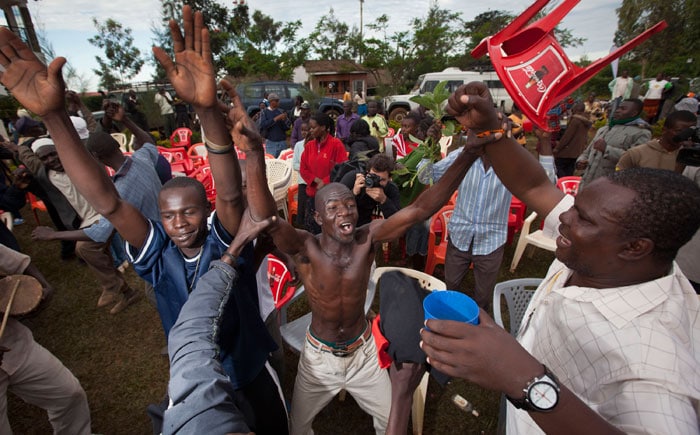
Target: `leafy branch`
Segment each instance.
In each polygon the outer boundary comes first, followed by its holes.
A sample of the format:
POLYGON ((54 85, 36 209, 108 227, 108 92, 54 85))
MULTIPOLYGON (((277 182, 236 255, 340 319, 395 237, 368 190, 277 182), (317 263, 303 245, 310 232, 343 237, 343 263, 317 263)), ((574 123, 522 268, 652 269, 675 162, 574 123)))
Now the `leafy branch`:
MULTIPOLYGON (((410 140, 418 145, 412 152, 397 161, 397 168, 392 173, 392 177, 401 189, 401 205, 405 206, 411 203, 418 195, 423 190, 424 186, 418 179, 420 172, 430 169, 434 163, 442 158, 439 140, 428 132, 424 141, 411 135, 410 140), (427 159, 427 163, 418 170, 418 164, 427 159)), ((410 100, 428 109, 428 114, 434 119, 435 126, 440 128, 442 136, 452 136, 459 130, 458 124, 453 120, 444 120, 446 102, 450 95, 447 86, 447 81, 442 81, 435 86, 434 91, 411 97, 410 100)), ((432 178, 429 183, 432 185, 432 178)))

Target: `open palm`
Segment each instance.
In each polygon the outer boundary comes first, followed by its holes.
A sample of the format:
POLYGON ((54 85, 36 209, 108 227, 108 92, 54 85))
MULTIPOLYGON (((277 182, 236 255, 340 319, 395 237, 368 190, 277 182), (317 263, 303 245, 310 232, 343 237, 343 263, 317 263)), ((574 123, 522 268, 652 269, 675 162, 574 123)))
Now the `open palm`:
POLYGON ((189 6, 184 6, 183 11, 183 18, 184 38, 178 25, 173 21, 169 22, 175 55, 174 62, 162 48, 157 47, 153 48, 154 55, 165 70, 169 80, 180 98, 196 106, 203 107, 217 107, 215 73, 211 53, 209 38, 209 33, 203 23, 203 15, 199 12, 193 13, 189 6))
POLYGON ((6 28, 1 28, 0 33, 0 64, 6 69, 0 77, 0 81, 25 108, 39 116, 43 116, 50 111, 63 108, 65 103, 64 94, 65 87, 61 73, 61 69, 66 61, 64 57, 58 57, 51 62, 48 69, 16 35, 6 28))

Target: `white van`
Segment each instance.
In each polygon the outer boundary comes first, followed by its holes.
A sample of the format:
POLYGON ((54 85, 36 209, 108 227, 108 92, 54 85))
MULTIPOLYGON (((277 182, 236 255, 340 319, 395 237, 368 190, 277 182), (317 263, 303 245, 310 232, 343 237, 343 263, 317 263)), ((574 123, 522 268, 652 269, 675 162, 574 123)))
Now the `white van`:
POLYGON ((489 87, 495 106, 502 108, 506 113, 511 113, 513 102, 509 95, 495 72, 464 71, 454 67, 449 67, 442 71, 423 74, 418 79, 414 87, 409 94, 389 96, 383 99, 385 112, 390 120, 400 121, 409 111, 417 109, 419 105, 409 100, 412 96, 432 92, 438 83, 442 81, 447 81, 447 88, 450 93, 455 91, 461 85, 474 81, 482 81, 489 87))

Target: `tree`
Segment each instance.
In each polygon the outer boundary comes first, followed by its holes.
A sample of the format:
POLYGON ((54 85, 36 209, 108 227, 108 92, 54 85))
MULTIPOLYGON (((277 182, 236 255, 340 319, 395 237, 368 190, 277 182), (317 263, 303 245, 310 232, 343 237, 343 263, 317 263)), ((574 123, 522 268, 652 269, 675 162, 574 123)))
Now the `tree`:
POLYGON ((460 53, 464 52, 465 42, 469 38, 464 29, 464 23, 461 18, 461 14, 442 9, 435 3, 430 8, 426 17, 413 19, 412 23, 413 33, 413 44, 415 48, 414 58, 415 64, 414 72, 416 76, 429 72, 441 70, 452 65, 460 53))
POLYGON ((104 50, 105 54, 104 58, 95 56, 100 68, 93 70, 100 78, 100 84, 108 89, 112 89, 126 80, 138 74, 144 62, 139 49, 133 46, 132 32, 130 28, 125 28, 118 22, 110 18, 102 24, 94 17, 93 22, 97 30, 98 34, 87 40, 93 45, 104 50))
POLYGON ((315 59, 338 60, 359 60, 361 49, 358 45, 360 40, 359 29, 355 27, 351 28, 345 23, 340 21, 335 15, 332 7, 328 14, 318 21, 314 30, 307 38, 309 49, 315 59))
POLYGON ((296 41, 296 33, 301 27, 301 20, 290 22, 279 22, 257 10, 250 15, 248 5, 240 4, 234 10, 230 25, 231 43, 235 54, 227 57, 225 67, 227 73, 236 77, 251 76, 262 78, 290 79, 292 75, 293 69, 304 62, 306 44, 296 41))
POLYGON ((483 57, 479 59, 475 59, 471 56, 471 52, 484 38, 495 34, 503 28, 515 18, 515 16, 505 11, 497 10, 484 12, 478 15, 472 20, 464 23, 465 32, 469 35, 469 40, 465 48, 465 52, 457 61, 456 65, 463 69, 471 70, 478 69, 491 69, 490 59, 483 57))
POLYGON ((642 76, 652 76, 661 71, 674 75, 700 76, 700 65, 697 58, 698 49, 700 49, 700 4, 693 0, 670 0, 661 2, 653 0, 623 0, 622 5, 616 10, 618 17, 618 26, 615 36, 615 43, 620 45, 628 41, 661 20, 666 20, 669 26, 627 54, 624 58, 642 63, 642 76))

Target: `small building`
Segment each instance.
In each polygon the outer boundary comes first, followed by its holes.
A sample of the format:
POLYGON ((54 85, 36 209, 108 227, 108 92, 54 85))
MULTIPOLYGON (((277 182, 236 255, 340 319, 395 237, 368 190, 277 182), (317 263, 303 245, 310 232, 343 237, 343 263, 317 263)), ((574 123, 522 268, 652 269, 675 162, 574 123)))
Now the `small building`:
POLYGON ((367 96, 367 91, 374 79, 369 71, 360 65, 350 60, 312 60, 306 62, 294 71, 294 81, 298 83, 305 83, 314 92, 328 97, 341 99, 346 90, 350 92, 353 96, 358 92, 362 92, 367 96))

